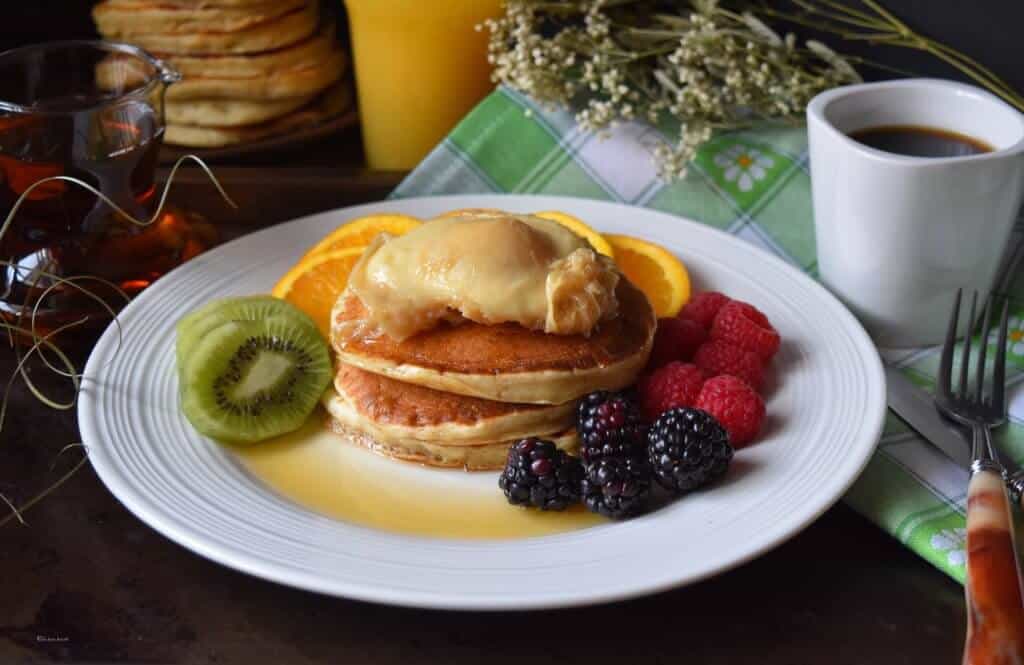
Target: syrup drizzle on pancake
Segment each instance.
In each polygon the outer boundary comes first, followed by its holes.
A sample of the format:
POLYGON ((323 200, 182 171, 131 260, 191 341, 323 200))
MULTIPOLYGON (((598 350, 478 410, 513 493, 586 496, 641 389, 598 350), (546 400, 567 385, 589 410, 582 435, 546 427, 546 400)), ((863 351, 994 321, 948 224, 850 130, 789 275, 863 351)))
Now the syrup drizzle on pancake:
POLYGON ((551 334, 588 336, 598 323, 617 314, 616 286, 620 275, 610 258, 598 255, 586 240, 556 222, 538 217, 498 213, 492 216, 453 216, 434 219, 397 238, 381 234, 372 242, 350 274, 348 288, 363 302, 367 318, 398 342, 435 327, 453 312, 483 326, 512 323, 551 334))

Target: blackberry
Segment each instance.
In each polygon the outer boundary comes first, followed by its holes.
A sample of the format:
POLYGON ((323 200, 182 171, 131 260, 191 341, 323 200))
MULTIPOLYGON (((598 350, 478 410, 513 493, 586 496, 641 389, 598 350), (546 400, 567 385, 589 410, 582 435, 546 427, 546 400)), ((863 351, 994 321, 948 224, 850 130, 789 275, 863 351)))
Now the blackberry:
POLYGON ((505 467, 499 478, 499 486, 511 504, 536 507, 542 510, 563 510, 571 504, 580 501, 580 490, 584 469, 578 459, 557 448, 552 442, 535 438, 526 438, 518 442, 510 449, 505 467))
POLYGON ((620 458, 643 457, 646 449, 646 427, 641 418, 638 408, 634 402, 622 394, 600 391, 591 393, 582 399, 577 409, 577 431, 580 442, 580 456, 586 465, 603 458, 613 457, 620 458))
POLYGON ((619 519, 637 515, 645 509, 649 498, 651 483, 650 467, 645 459, 634 457, 621 458, 615 457, 605 457, 587 466, 582 485, 583 502, 589 510, 614 519, 619 519))
POLYGON ((715 418, 705 411, 689 408, 675 408, 664 413, 651 425, 648 435, 648 455, 655 480, 665 488, 678 494, 692 491, 724 474, 733 456, 733 451, 727 432, 715 418))

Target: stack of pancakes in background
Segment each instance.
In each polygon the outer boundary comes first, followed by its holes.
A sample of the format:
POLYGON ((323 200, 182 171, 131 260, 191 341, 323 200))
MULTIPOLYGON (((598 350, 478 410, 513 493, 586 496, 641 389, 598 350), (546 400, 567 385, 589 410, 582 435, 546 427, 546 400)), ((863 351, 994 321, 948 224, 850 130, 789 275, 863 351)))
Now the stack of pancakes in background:
POLYGON ((104 39, 133 43, 162 58, 184 76, 181 81, 167 88, 165 107, 167 126, 164 142, 188 147, 219 147, 276 136, 336 116, 352 107, 352 93, 349 84, 341 80, 348 63, 336 40, 334 22, 320 16, 318 0, 105 0, 93 8, 93 18, 104 39))
POLYGON ((331 340, 337 368, 333 389, 323 398, 331 429, 381 454, 434 466, 486 470, 502 469, 510 446, 521 438, 537 437, 554 441, 558 446, 575 454, 578 443, 574 426, 578 399, 595 390, 618 390, 632 384, 647 362, 656 326, 655 314, 643 293, 622 276, 615 289, 619 311, 590 334, 550 334, 511 323, 487 325, 471 321, 443 324, 399 341, 384 334, 362 334, 368 313, 363 301, 348 288, 339 298, 331 315, 331 340))

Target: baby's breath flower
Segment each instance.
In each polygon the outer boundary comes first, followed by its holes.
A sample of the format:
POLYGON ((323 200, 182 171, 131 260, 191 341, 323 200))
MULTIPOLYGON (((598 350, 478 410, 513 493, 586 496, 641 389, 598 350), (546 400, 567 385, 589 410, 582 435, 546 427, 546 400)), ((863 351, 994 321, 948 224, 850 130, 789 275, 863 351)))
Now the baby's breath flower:
POLYGON ((822 90, 860 79, 854 69, 831 49, 815 43, 799 50, 794 35, 781 36, 755 13, 724 10, 717 0, 691 0, 692 11, 648 16, 624 0, 506 0, 504 16, 483 23, 490 32, 488 58, 494 68, 494 79, 532 96, 545 108, 574 105, 578 126, 602 136, 620 120, 638 118, 657 124, 667 112, 680 123, 678 140, 660 145, 653 151, 661 174, 667 178, 683 177, 690 160, 715 131, 745 127, 758 118, 799 119, 809 99, 822 90))

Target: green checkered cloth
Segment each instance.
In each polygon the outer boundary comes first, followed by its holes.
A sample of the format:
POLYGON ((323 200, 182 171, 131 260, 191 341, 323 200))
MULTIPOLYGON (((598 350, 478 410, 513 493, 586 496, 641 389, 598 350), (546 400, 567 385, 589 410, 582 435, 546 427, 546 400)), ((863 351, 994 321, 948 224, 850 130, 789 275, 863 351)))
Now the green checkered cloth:
MULTIPOLYGON (((514 91, 500 88, 480 103, 424 161, 395 189, 394 197, 463 193, 526 193, 576 196, 627 203, 680 215, 732 233, 817 276, 806 132, 803 128, 766 127, 718 136, 701 149, 686 179, 669 184, 658 178, 651 156, 651 146, 664 139, 657 129, 633 122, 622 125, 603 138, 579 129, 568 111, 549 112, 514 91)), ((963 582, 967 473, 942 456, 890 413, 879 446, 863 475, 845 497, 847 503, 955 579, 963 582)), ((1016 296, 1008 352, 1010 424, 997 433, 1002 450, 1017 461, 1024 461, 1024 325, 1024 274, 1015 274, 1002 285, 1011 297, 1016 296)), ((898 367, 927 390, 934 386, 938 363, 937 348, 882 354, 887 363, 898 367)), ((1022 237, 1016 232, 1012 240, 1017 247, 1022 237)))

